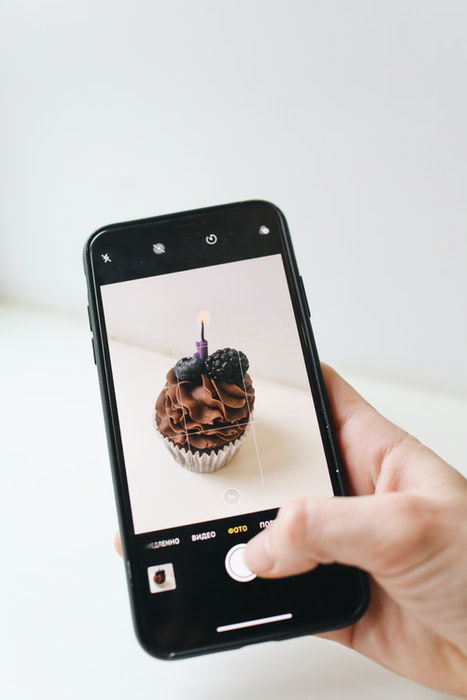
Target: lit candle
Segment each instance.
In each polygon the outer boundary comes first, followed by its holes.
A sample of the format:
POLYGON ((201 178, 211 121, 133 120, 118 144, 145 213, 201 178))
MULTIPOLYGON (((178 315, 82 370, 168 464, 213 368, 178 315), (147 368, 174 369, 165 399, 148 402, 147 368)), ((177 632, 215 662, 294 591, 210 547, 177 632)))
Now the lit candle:
POLYGON ((208 343, 204 336, 204 320, 201 320, 201 340, 196 342, 196 352, 193 356, 203 360, 207 359, 208 355, 208 343))

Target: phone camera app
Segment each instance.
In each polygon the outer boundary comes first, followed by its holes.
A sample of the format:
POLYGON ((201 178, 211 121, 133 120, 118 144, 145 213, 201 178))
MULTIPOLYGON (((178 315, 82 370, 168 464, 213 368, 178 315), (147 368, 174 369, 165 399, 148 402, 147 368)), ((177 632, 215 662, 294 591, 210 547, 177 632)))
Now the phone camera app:
MULTIPOLYGON (((121 429, 125 445, 125 457, 135 534, 140 534, 276 508, 283 502, 307 492, 330 497, 332 491, 288 287, 281 255, 275 254, 136 279, 102 287, 121 429), (158 507, 148 494, 161 492, 165 494, 158 507)), ((166 569, 166 583, 149 580, 153 593, 168 590, 171 578, 166 569)), ((250 230, 259 238, 259 221, 250 230)), ((207 248, 204 239, 208 232, 200 234, 200 243, 207 248)))

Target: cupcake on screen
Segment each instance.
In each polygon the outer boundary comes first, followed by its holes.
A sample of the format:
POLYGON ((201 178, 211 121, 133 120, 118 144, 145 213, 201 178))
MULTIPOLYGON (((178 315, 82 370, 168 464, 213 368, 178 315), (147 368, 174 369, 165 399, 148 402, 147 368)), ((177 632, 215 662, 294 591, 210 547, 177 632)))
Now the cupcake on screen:
POLYGON ((196 342, 196 351, 193 356, 180 359, 166 374, 166 383, 156 400, 155 413, 156 427, 176 462, 189 470, 201 473, 209 473, 225 467, 239 450, 253 410, 255 394, 251 378, 248 373, 249 363, 245 354, 241 351, 230 348, 219 349, 209 355, 207 341, 204 336, 204 319, 201 323, 201 340, 196 342))

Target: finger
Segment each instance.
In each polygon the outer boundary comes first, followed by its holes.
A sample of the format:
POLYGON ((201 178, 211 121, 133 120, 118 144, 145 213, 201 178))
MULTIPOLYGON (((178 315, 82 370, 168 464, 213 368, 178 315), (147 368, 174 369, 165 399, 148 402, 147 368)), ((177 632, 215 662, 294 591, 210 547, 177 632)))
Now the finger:
POLYGON ((417 495, 392 493, 383 495, 324 499, 302 499, 288 503, 281 509, 275 521, 248 543, 245 555, 248 567, 262 577, 271 578, 287 576, 306 572, 318 565, 336 562, 359 567, 379 576, 394 574, 411 564, 415 565, 419 559, 427 556, 427 548, 437 547, 437 538, 433 536, 434 518, 430 504, 417 495))
POLYGON ((121 540, 119 532, 118 531, 115 535, 114 541, 114 545, 117 552, 120 556, 124 556, 123 555, 121 540))
POLYGON ((384 458, 394 447, 402 442, 407 433, 382 416, 351 386, 334 370, 327 365, 321 364, 339 444, 344 457, 345 465, 352 493, 360 495, 370 494, 374 492, 384 458))
POLYGON ((453 493, 465 486, 465 479, 437 455, 405 431, 382 416, 369 404, 338 374, 330 367, 323 364, 322 368, 338 438, 352 493, 362 495, 373 493, 378 481, 378 492, 389 491, 415 490, 431 493, 435 490, 438 495, 453 493), (442 470, 443 478, 439 478, 442 470))

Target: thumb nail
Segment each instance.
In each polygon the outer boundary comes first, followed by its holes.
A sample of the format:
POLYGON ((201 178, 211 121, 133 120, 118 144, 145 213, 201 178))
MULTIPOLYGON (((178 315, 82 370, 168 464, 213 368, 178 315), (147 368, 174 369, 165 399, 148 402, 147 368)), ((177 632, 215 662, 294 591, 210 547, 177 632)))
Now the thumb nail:
POLYGON ((273 561, 268 550, 267 543, 266 533, 261 533, 249 541, 249 542, 245 551, 245 559, 249 568, 256 573, 260 574, 269 571, 273 565, 273 561))

